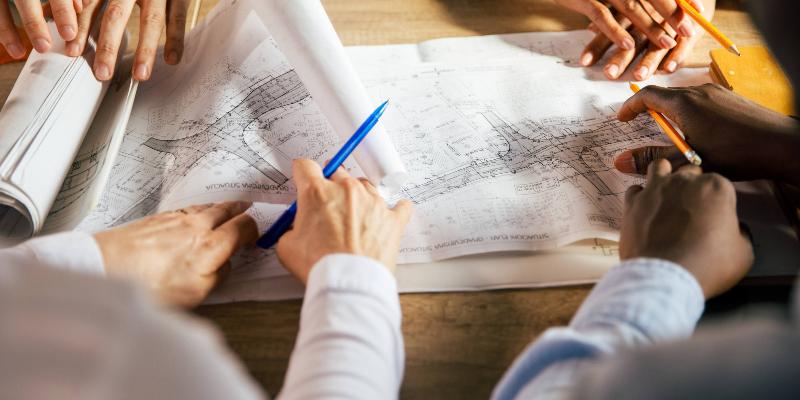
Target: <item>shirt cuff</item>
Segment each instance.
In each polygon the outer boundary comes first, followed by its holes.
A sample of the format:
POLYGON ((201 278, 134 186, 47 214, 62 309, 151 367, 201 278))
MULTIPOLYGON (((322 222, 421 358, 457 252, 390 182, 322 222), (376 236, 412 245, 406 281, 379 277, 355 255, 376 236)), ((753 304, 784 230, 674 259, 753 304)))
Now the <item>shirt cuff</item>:
MULTIPOLYGON (((701 287, 693 275, 676 263, 660 259, 638 258, 625 261, 612 268, 597 285, 577 313, 570 325, 578 331, 607 330, 610 325, 624 325, 629 337, 621 338, 627 345, 648 344, 659 341, 682 339, 691 335, 704 309, 705 300, 701 287)), ((618 335, 620 330, 615 329, 614 334, 618 335)))
POLYGON ((99 275, 105 275, 103 259, 101 252, 94 238, 86 232, 72 231, 39 237, 27 241, 20 245, 21 248, 32 253, 39 265, 46 267, 99 275))
POLYGON ((310 273, 305 294, 305 301, 310 303, 318 296, 331 291, 353 292, 362 293, 379 300, 383 304, 395 315, 399 317, 401 313, 399 303, 397 284, 394 275, 383 265, 374 259, 367 257, 341 253, 337 254, 327 255, 315 264, 310 273))

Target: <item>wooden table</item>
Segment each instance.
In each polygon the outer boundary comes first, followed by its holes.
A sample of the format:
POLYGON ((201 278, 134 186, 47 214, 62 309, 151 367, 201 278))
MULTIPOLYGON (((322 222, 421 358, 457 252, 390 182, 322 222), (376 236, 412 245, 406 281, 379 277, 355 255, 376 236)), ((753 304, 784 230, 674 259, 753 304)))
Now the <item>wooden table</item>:
MULTIPOLYGON (((502 374, 514 358, 527 344, 548 327, 566 324, 590 290, 588 286, 547 289, 500 291, 475 293, 415 294, 401 295, 407 360, 405 378, 401 392, 402 398, 486 398, 502 374)), ((586 26, 585 18, 566 11, 546 0, 323 0, 345 45, 407 43, 442 37, 518 32, 580 29, 586 26)), ((210 319, 222 329, 231 348, 240 355, 253 377, 274 395, 278 393, 297 332, 301 300, 266 303, 243 303, 200 307, 195 313, 210 319)), ((722 1, 714 21, 740 45, 759 42, 759 36, 734 1, 722 1)), ((753 300, 783 302, 789 296, 786 288, 748 288, 744 287, 712 304, 710 308, 726 310, 753 300)), ((0 66, 0 102, 4 102, 22 64, 0 66)), ((692 65, 708 65, 708 50, 717 45, 707 37, 702 40, 688 63, 692 65)), ((215 0, 204 0, 200 14, 205 14, 214 4, 215 0)), ((136 33, 138 20, 135 15, 129 28, 136 33)))

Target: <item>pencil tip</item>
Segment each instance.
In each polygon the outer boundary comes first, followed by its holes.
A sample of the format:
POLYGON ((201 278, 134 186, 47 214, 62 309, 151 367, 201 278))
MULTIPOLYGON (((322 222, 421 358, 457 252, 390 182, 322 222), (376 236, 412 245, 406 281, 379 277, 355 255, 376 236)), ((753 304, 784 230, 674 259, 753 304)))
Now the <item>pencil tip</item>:
POLYGON ((741 56, 741 54, 737 47, 735 45, 731 45, 731 47, 729 49, 732 53, 738 56, 741 56))

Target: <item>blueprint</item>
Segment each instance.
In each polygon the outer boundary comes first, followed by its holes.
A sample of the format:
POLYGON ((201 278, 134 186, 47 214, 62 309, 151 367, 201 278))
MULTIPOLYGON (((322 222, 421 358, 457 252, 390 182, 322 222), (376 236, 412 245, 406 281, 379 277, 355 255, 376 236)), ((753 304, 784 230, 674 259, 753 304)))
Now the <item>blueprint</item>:
MULTIPOLYGON (((401 247, 400 262, 423 262, 483 252, 507 250, 537 250, 558 247, 586 238, 617 239, 623 206, 622 195, 631 184, 640 183, 639 179, 617 172, 613 167, 613 156, 626 149, 663 141, 663 135, 651 119, 644 116, 626 124, 616 120, 616 110, 630 94, 624 83, 605 81, 595 71, 569 67, 550 59, 517 59, 513 61, 477 64, 428 63, 388 70, 384 68, 362 69, 361 73, 367 87, 375 98, 390 98, 395 106, 386 114, 384 122, 409 170, 410 180, 396 196, 410 199, 415 205, 415 212, 401 247)), ((705 72, 684 70, 668 78, 659 77, 661 84, 697 85, 707 79, 705 72)))
MULTIPOLYGON (((348 52, 372 100, 390 99, 390 107, 381 121, 408 171, 408 182, 397 191, 384 193, 390 204, 403 197, 412 200, 416 210, 401 246, 399 263, 419 263, 487 252, 550 249, 589 238, 617 239, 622 208, 622 192, 639 179, 615 172, 611 160, 621 150, 662 140, 662 134, 651 120, 643 117, 626 124, 615 121, 616 110, 630 94, 625 82, 608 82, 598 69, 574 68, 575 46, 586 32, 562 34, 532 34, 466 39, 446 39, 410 46, 358 47, 348 52), (481 62, 463 59, 464 47, 483 54, 481 62)), ((78 228, 92 231, 117 225, 163 210, 223 200, 248 200, 256 202, 250 212, 263 230, 295 196, 291 178, 291 160, 302 157, 324 162, 339 146, 340 140, 293 69, 284 58, 256 13, 235 3, 217 9, 188 38, 184 61, 177 68, 159 64, 152 79, 140 86, 125 134, 100 203, 78 228)), ((287 278, 272 250, 249 248, 235 255, 233 273, 225 283, 229 293, 258 280, 287 278)), ((667 85, 690 85, 707 81, 706 70, 683 70, 668 77, 658 77, 652 82, 667 85)), ((347 165, 353 175, 363 174, 357 164, 347 165)))
POLYGON ((127 129, 107 186, 98 206, 80 225, 80 229, 95 230, 117 225, 160 211, 194 204, 236 199, 267 203, 285 204, 293 199, 294 189, 290 182, 292 159, 303 157, 323 161, 336 149, 339 141, 297 75, 283 57, 256 14, 248 7, 219 8, 188 40, 184 62, 176 68, 161 64, 156 69, 162 72, 140 86, 127 129))

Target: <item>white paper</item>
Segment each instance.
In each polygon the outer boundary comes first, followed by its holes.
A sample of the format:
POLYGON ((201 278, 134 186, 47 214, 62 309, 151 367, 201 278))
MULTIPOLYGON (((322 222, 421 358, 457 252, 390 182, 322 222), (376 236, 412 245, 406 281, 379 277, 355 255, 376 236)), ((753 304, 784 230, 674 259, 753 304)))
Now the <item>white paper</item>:
POLYGON ((60 190, 53 203, 42 230, 43 234, 58 232, 73 229, 92 211, 99 201, 107 183, 122 142, 135 97, 138 82, 130 78, 131 58, 117 66, 117 74, 110 84, 102 103, 64 179, 60 190))
MULTIPOLYGON (((370 101, 359 78, 350 62, 338 37, 322 5, 319 0, 263 0, 256 8, 283 53, 303 82, 319 107, 343 142, 347 140, 379 104, 386 99, 370 101)), ((379 122, 353 154, 365 175, 376 185, 383 184, 392 188, 398 187, 405 182, 405 169, 391 141, 379 122)))
MULTIPOLYGON (((0 114, 0 199, 0 204, 8 205, 0 208, 0 227, 2 234, 0 245, 8 245, 25 238, 40 231, 61 186, 63 179, 70 167, 101 101, 107 85, 96 80, 92 72, 90 62, 93 56, 93 50, 90 44, 82 57, 75 58, 66 56, 63 41, 56 41, 50 51, 44 54, 32 52, 18 78, 0 114)), ((54 38, 58 36, 54 23, 48 26, 54 38)))

